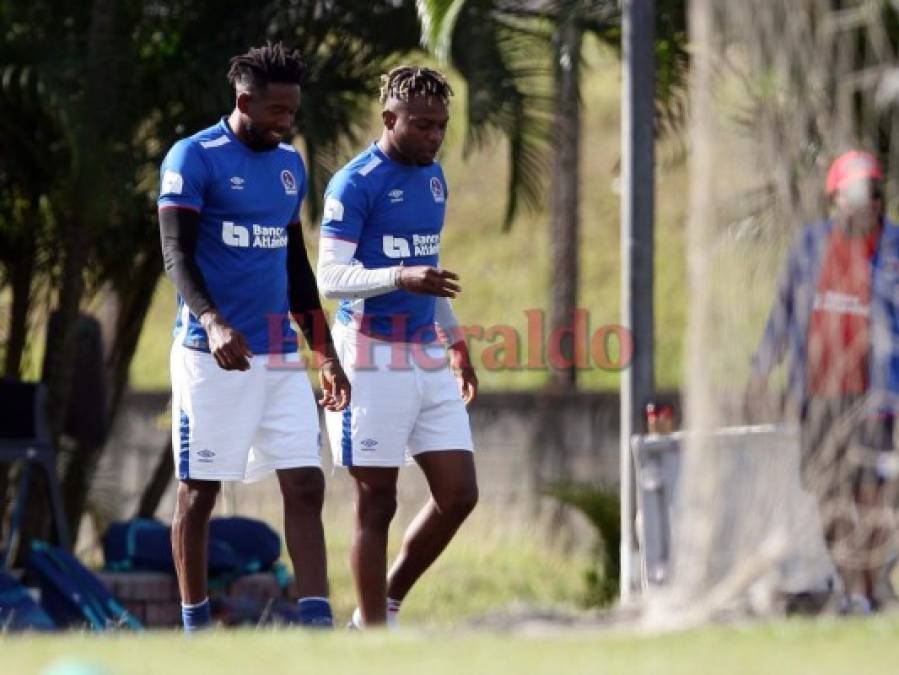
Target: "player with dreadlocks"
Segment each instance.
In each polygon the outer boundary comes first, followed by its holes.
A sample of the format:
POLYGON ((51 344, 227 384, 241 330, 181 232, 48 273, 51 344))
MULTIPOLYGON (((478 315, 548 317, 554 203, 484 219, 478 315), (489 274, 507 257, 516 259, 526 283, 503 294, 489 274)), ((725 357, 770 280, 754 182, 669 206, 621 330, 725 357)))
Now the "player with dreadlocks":
POLYGON ((232 59, 227 77, 236 92, 234 111, 211 127, 175 143, 162 164, 158 210, 165 268, 177 291, 179 309, 171 355, 173 447, 179 481, 172 531, 172 544, 181 595, 184 627, 190 632, 211 623, 206 574, 209 520, 222 480, 256 480, 275 470, 284 499, 285 539, 296 573, 300 624, 328 627, 333 623, 329 602, 321 512, 325 482, 320 468, 318 414, 305 370, 286 364, 297 358, 297 338, 288 320, 292 314, 321 360, 322 406, 338 412, 349 402, 349 384, 336 357, 329 331, 311 330, 322 310, 316 283, 303 243, 299 214, 307 183, 304 165, 294 146, 285 143, 298 108, 304 67, 297 53, 278 43, 252 49, 232 59))
POLYGON ((439 267, 438 258, 448 192, 437 156, 446 132, 451 88, 442 74, 428 68, 402 66, 381 77, 382 137, 335 174, 326 191, 318 267, 319 285, 326 297, 341 299, 333 331, 338 354, 353 387, 353 402, 342 412, 325 413, 335 464, 347 467, 357 486, 356 520, 351 559, 359 604, 351 623, 358 628, 382 624, 395 625, 400 605, 412 586, 442 552, 476 504, 478 494, 469 419, 465 406, 476 397, 478 383, 449 301, 461 291, 456 274, 439 267), (432 496, 407 530, 401 551, 388 574, 386 556, 388 528, 395 511, 398 468, 412 457, 423 471, 432 496))

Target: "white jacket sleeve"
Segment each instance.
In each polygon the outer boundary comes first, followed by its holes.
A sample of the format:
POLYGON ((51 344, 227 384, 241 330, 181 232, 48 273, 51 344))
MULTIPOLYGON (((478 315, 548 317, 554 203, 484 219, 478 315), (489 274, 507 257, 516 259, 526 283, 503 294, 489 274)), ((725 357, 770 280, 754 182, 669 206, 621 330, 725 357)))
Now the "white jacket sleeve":
POLYGON ((328 299, 350 299, 367 298, 391 292, 396 290, 400 271, 399 266, 376 269, 367 269, 353 257, 357 247, 355 243, 334 238, 322 236, 320 240, 317 274, 319 290, 328 299))

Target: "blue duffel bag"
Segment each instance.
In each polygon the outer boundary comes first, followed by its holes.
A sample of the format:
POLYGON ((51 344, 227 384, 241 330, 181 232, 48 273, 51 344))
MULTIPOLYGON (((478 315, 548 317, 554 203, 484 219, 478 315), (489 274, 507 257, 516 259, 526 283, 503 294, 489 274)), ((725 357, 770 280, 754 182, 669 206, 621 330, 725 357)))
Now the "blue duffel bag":
MULTIPOLYGON (((211 519, 209 529, 208 571, 211 577, 232 577, 271 569, 280 557, 281 543, 279 535, 263 521, 242 517, 219 517, 211 519)), ((171 528, 157 520, 140 518, 111 524, 103 535, 103 546, 106 570, 114 571, 160 571, 174 574, 175 570, 171 547, 171 528)))
POLYGON ((40 605, 32 598, 26 587, 10 574, 0 571, 0 633, 8 631, 12 632, 32 630, 37 631, 51 631, 57 628, 56 624, 40 605))

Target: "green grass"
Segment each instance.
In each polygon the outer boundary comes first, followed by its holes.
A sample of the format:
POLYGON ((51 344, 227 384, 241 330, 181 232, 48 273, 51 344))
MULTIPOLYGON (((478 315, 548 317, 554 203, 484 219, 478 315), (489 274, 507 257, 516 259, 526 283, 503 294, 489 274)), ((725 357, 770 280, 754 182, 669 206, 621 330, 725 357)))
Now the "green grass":
MULTIPOLYGON (((498 610, 521 606, 574 612, 583 604, 587 591, 585 576, 593 561, 588 552, 588 541, 573 547, 564 547, 549 540, 547 528, 526 517, 524 508, 504 511, 504 518, 492 505, 480 505, 461 529, 443 554, 422 578, 404 602, 402 612, 404 623, 425 628, 446 628, 498 610)), ((352 503, 349 498, 341 500, 338 488, 327 498, 323 516, 325 528, 332 604, 339 623, 345 624, 356 604, 354 589, 348 563, 353 517, 352 503)), ((403 532, 419 506, 419 498, 408 495, 401 499, 400 511, 391 528, 388 549, 389 560, 393 559, 400 548, 403 532)), ((240 505, 238 513, 263 518, 278 530, 282 524, 280 514, 267 514, 268 509, 253 510, 247 505, 240 505)), ((290 563, 285 550, 282 561, 290 563)))
POLYGON ((889 618, 864 621, 828 622, 778 622, 774 624, 708 628, 648 637, 629 630, 581 630, 530 637, 471 630, 390 634, 351 634, 341 631, 331 634, 311 635, 289 630, 238 631, 220 632, 187 639, 176 633, 164 632, 146 635, 26 637, 0 639, 2 673, 25 675, 39 674, 49 664, 69 665, 68 675, 107 674, 180 673, 220 675, 251 673, 351 673, 363 675, 418 673, 456 675, 460 673, 525 675, 532 674, 626 673, 630 675, 692 675, 696 673, 826 675, 894 673, 899 655, 899 619, 889 618), (75 664, 96 664, 102 671, 74 670, 75 664))
MULTIPOLYGON (((549 263, 548 216, 545 212, 522 215, 507 234, 502 231, 507 174, 506 146, 500 141, 463 159, 464 119, 459 113, 452 120, 442 159, 450 190, 447 219, 441 251, 442 265, 461 274, 463 292, 454 305, 462 325, 511 326, 522 336, 521 353, 527 355, 526 310, 547 310, 551 274, 549 263)), ((614 56, 595 48, 587 49, 588 67, 583 94, 582 205, 580 306, 590 311, 590 332, 603 325, 619 323, 619 197, 615 190, 620 152, 620 67, 614 56)), ((658 383, 667 388, 680 383, 683 334, 686 324, 686 289, 684 248, 686 201, 686 169, 681 163, 668 166, 660 161, 657 192, 656 263, 656 367, 658 383)), ((132 385, 139 389, 167 388, 170 332, 175 313, 173 289, 165 280, 160 286, 132 368, 132 385)), ((535 389, 546 382, 546 370, 512 369, 491 370, 482 366, 478 373, 484 389, 535 389)), ((591 367, 580 375, 584 389, 617 388, 618 374, 591 367)), ((317 247, 317 228, 307 228, 307 243, 314 258, 317 247)), ((474 340, 472 344, 477 362, 491 342, 474 340)), ((459 85, 454 110, 464 110, 464 86, 459 85)), ((671 155, 660 143, 660 157, 671 155)))

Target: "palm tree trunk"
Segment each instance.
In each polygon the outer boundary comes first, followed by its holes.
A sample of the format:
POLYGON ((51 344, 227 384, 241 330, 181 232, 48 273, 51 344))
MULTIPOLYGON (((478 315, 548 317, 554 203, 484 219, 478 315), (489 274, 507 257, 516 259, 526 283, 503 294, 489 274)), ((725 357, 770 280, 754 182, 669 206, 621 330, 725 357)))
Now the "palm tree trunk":
POLYGON ((48 356, 48 417, 54 439, 58 440, 65 424, 73 368, 74 340, 75 327, 84 291, 84 271, 87 264, 95 221, 105 217, 103 190, 97 187, 104 185, 106 173, 103 162, 103 125, 117 105, 111 69, 115 63, 115 30, 116 0, 93 0, 85 71, 86 93, 84 102, 77 108, 76 142, 79 153, 67 201, 69 209, 63 244, 65 252, 58 304, 59 320, 56 348, 48 356))
POLYGON ((142 518, 153 518, 166 491, 174 476, 174 462, 172 441, 170 436, 167 443, 162 449, 152 476, 144 488, 135 517, 142 518))
MULTIPOLYGON (((117 66, 120 62, 118 47, 124 40, 116 31, 117 18, 121 8, 116 0, 93 0, 85 70, 86 84, 86 104, 81 110, 81 123, 83 160, 78 169, 75 184, 79 187, 78 194, 97 193, 92 187, 102 183, 109 174, 103 149, 104 128, 117 107, 117 66)), ((72 452, 62 479, 63 499, 67 510, 73 542, 77 540, 79 526, 86 502, 90 479, 98 462, 102 443, 80 443, 72 452)), ((106 217, 103 193, 87 200, 85 206, 88 222, 71 235, 82 252, 75 260, 80 265, 78 272, 79 304, 83 290, 83 271, 87 263, 87 252, 93 240, 93 225, 95 221, 106 217)), ((71 336, 79 307, 64 304, 65 286, 60 304, 65 318, 73 322, 63 321, 63 335, 71 336)), ((69 363, 63 364, 61 376, 67 378, 64 392, 71 393, 72 357, 74 345, 68 345, 69 363)), ((98 402, 104 411, 108 402, 104 399, 98 402)))
MULTIPOLYGON (((29 238, 19 250, 19 256, 12 266, 10 281, 12 299, 4 368, 5 377, 18 380, 21 376, 22 361, 27 334, 32 285, 35 267, 36 231, 29 224, 24 235, 29 238)), ((11 501, 8 494, 10 487, 10 466, 3 464, 0 468, 0 523, 4 522, 11 501)))
POLYGON ((107 420, 110 427, 114 424, 128 381, 130 366, 138 346, 140 335, 148 312, 150 308, 162 269, 161 251, 157 240, 154 236, 146 247, 144 254, 134 275, 125 283, 116 285, 114 290, 118 295, 118 310, 114 325, 114 332, 105 361, 108 397, 107 420))
POLYGON ((579 76, 583 31, 577 19, 577 8, 571 7, 561 19, 556 32, 556 107, 554 121, 554 154, 550 198, 551 298, 550 335, 564 332, 559 351, 564 365, 551 368, 551 385, 555 390, 572 390, 576 388, 577 369, 575 361, 576 350, 574 326, 579 274, 578 265, 579 197, 579 145, 580 141, 579 76))
POLYGON ((12 299, 4 367, 4 373, 7 378, 19 379, 21 375, 22 362, 28 329, 28 318, 31 305, 32 286, 35 269, 35 260, 37 245, 37 227, 34 209, 29 209, 24 228, 24 240, 19 248, 17 259, 13 267, 10 282, 12 299))
MULTIPOLYGON (((85 70, 86 96, 76 111, 75 134, 79 153, 67 199, 66 223, 62 245, 65 252, 59 290, 57 326, 45 360, 45 369, 48 391, 48 419, 54 444, 59 447, 69 410, 76 353, 76 336, 80 307, 85 290, 84 275, 93 241, 94 224, 107 216, 104 205, 105 194, 101 187, 106 183, 104 132, 110 116, 116 114, 115 69, 117 58, 117 43, 129 39, 116 32, 117 0, 93 0, 85 70)), ((85 477, 96 463, 96 445, 75 443, 61 457, 63 496, 74 544, 76 540, 87 489, 85 477)), ((28 533, 38 537, 47 531, 46 508, 30 499, 28 533)), ((105 399, 97 404, 107 406, 105 399)))

